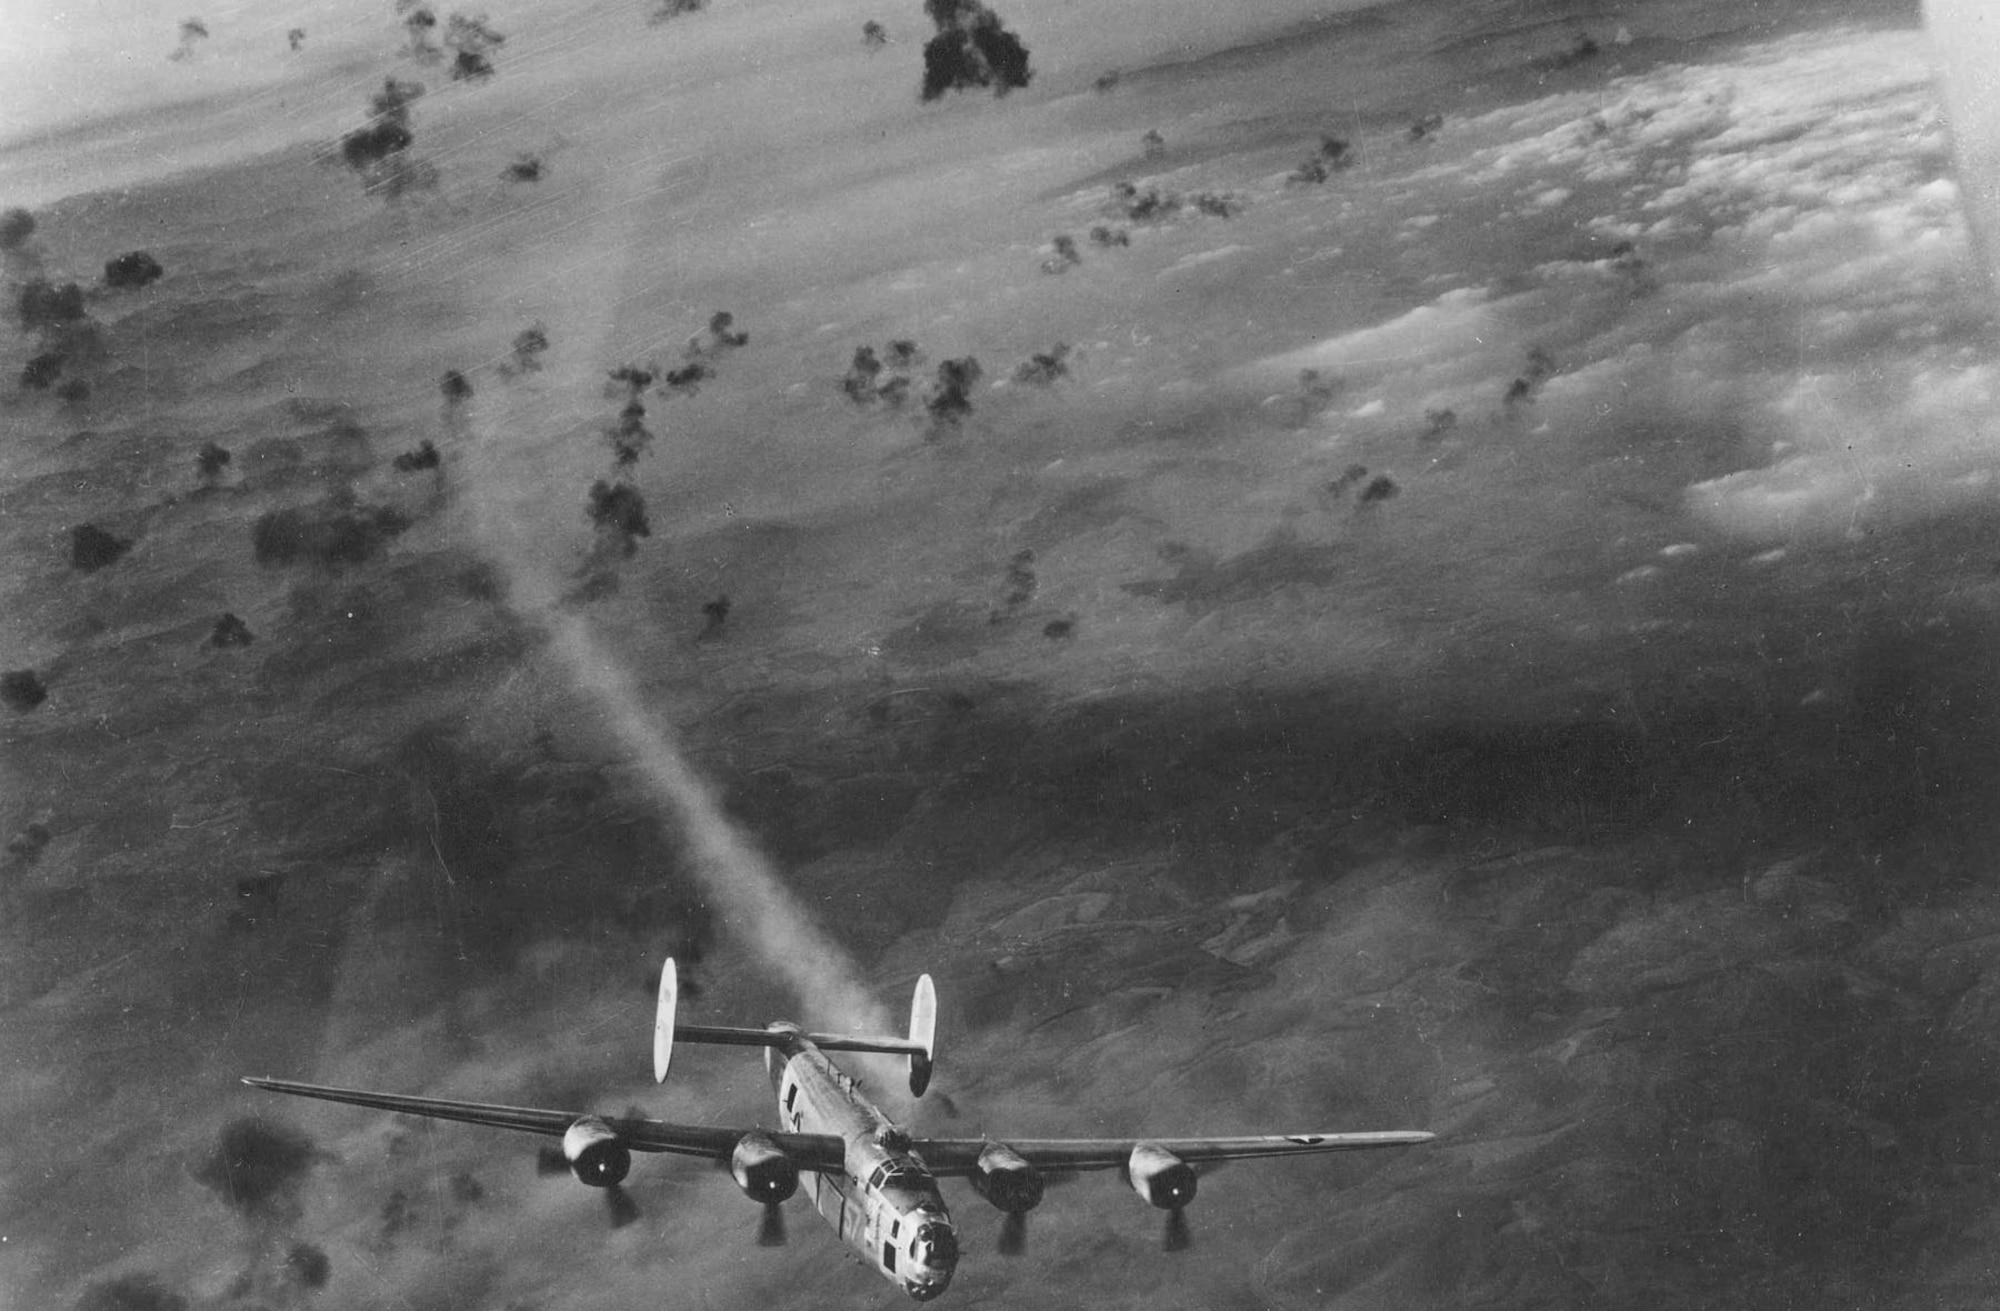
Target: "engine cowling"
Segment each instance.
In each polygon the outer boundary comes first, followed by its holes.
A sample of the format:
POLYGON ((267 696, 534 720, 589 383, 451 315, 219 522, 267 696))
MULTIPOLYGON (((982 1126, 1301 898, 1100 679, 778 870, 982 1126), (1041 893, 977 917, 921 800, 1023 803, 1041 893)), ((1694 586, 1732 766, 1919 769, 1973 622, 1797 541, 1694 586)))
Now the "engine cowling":
POLYGON ((732 1175, 746 1196, 756 1201, 768 1204, 780 1203, 788 1199, 798 1190, 799 1168, 766 1133, 754 1130, 739 1139, 732 1153, 730 1165, 732 1175))
POLYGON ((563 1153, 577 1179, 588 1186, 606 1188, 620 1184, 630 1171, 631 1152, 604 1120, 586 1116, 573 1123, 565 1133, 562 1142, 563 1153))
POLYGON ((1140 1197, 1156 1208, 1178 1210, 1192 1201, 1196 1192, 1197 1180, 1192 1167, 1169 1151, 1155 1143, 1142 1142, 1135 1146, 1128 1161, 1127 1173, 1131 1186, 1140 1197))
POLYGON ((1042 1175, 1032 1164, 1006 1145, 994 1143, 983 1148, 977 1160, 977 1169, 970 1179, 975 1191, 1000 1211, 1012 1214, 1024 1213, 1031 1210, 1043 1200, 1045 1185, 1042 1175))

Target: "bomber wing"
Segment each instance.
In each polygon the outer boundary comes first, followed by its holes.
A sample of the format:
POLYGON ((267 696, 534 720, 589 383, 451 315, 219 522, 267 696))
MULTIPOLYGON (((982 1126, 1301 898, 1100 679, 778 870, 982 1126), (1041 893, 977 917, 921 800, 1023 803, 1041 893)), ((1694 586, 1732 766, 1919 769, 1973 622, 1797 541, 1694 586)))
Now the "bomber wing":
MULTIPOLYGON (((266 1078, 245 1077, 243 1083, 266 1090, 392 1112, 560 1137, 581 1118, 600 1119, 631 1150, 667 1153, 727 1161, 748 1129, 684 1125, 642 1118, 597 1115, 587 1112, 548 1110, 338 1088, 266 1078)), ((794 1164, 805 1170, 837 1172, 843 1168, 844 1143, 835 1135, 764 1131, 794 1164)))
POLYGON ((981 1152, 999 1141, 1035 1167, 1051 1170, 1075 1171, 1123 1168, 1141 1143, 1157 1146, 1190 1163, 1412 1146, 1434 1140, 1434 1133, 1398 1130, 1253 1136, 1071 1139, 915 1139, 910 1146, 938 1177, 967 1177, 976 1173, 981 1152))

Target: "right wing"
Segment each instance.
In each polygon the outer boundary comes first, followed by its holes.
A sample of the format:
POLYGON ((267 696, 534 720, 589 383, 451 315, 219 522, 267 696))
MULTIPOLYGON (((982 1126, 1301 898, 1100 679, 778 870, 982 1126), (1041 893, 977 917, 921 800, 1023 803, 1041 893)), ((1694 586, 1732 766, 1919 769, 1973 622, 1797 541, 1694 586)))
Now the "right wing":
MULTIPOLYGON (((630 1149, 728 1161, 747 1129, 683 1125, 642 1118, 593 1115, 589 1113, 527 1108, 329 1087, 267 1078, 244 1077, 243 1082, 259 1089, 393 1112, 519 1131, 561 1138, 580 1118, 600 1119, 630 1149)), ((836 1173, 844 1168, 844 1144, 837 1135, 765 1132, 800 1169, 836 1173)))
POLYGON ((1003 1145, 1039 1169, 1067 1171, 1114 1169, 1126 1166, 1134 1149, 1143 1143, 1162 1148, 1188 1163, 1275 1157, 1417 1145, 1434 1140, 1430 1132, 1397 1130, 1257 1136, 1084 1139, 915 1139, 911 1147, 936 1177, 968 1177, 977 1173, 979 1156, 988 1146, 1003 1145))

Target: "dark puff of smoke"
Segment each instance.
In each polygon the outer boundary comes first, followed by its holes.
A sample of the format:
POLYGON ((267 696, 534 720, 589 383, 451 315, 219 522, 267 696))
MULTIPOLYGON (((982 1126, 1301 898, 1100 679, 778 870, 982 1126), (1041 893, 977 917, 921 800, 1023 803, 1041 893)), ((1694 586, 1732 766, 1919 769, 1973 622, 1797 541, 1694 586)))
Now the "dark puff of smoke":
POLYGON ((16 713, 26 713, 37 708, 47 699, 48 693, 45 683, 34 669, 8 670, 0 676, 0 701, 16 713))
POLYGON ((422 63, 434 63, 442 58, 442 50, 431 42, 431 34, 439 26, 436 14, 428 7, 411 0, 398 0, 397 10, 402 17, 407 39, 406 54, 422 63))
POLYGON ((486 24, 484 16, 453 13, 448 18, 443 42, 454 53, 449 75, 455 80, 482 81, 493 76, 495 70, 488 54, 508 39, 486 24))
POLYGON ((511 344, 512 361, 509 370, 519 372, 530 372, 539 370, 542 366, 540 357, 548 351, 550 343, 545 327, 538 322, 518 333, 511 344))
POLYGON ((699 390, 699 384, 714 377, 714 369, 698 360, 676 369, 667 370, 662 380, 668 388, 676 394, 693 395, 699 390))
POLYGON ((103 282, 106 287, 119 290, 144 288, 164 276, 165 270, 148 251, 133 251, 118 256, 107 262, 104 269, 103 282))
POLYGON ((920 94, 924 102, 936 100, 947 92, 992 87, 997 96, 1028 85, 1032 75, 1027 48, 981 0, 926 0, 925 9, 938 31, 924 46, 925 69, 920 94))
POLYGON ((38 353, 25 362, 19 377, 19 386, 25 390, 45 390, 55 385, 68 362, 68 357, 60 351, 44 351, 38 353))
POLYGON ((410 526, 410 517, 391 507, 332 503, 321 507, 288 507, 261 515, 252 525, 253 554, 258 564, 268 566, 313 565, 329 568, 365 563, 410 526))
POLYGON ((186 1298, 168 1289, 154 1276, 147 1274, 128 1274, 92 1284, 74 1302, 74 1311, 187 1311, 188 1303, 186 1298))
POLYGON ((24 330, 34 333, 41 333, 65 331, 85 321, 87 317, 84 294, 80 286, 73 282, 58 285, 46 279, 36 278, 26 283, 17 295, 15 305, 17 321, 24 330))
POLYGON ((317 1290, 327 1286, 331 1272, 331 1263, 324 1250, 310 1243, 300 1242, 290 1246, 285 1259, 286 1268, 290 1276, 306 1289, 317 1290))
POLYGON ((397 472, 409 473, 441 468, 441 455, 434 443, 424 438, 415 450, 402 453, 393 458, 392 465, 397 472))
POLYGON ((185 61, 193 58, 199 43, 206 40, 210 34, 205 22, 197 17, 189 17, 180 23, 178 33, 178 42, 176 48, 168 57, 175 61, 185 61))
POLYGON ((37 221, 29 210, 18 207, 11 207, 0 213, 0 251, 11 252, 23 249, 38 227, 37 221))
POLYGON ((90 572, 109 566, 124 556, 132 546, 131 540, 119 537, 92 524, 87 523, 73 528, 71 534, 71 563, 79 571, 90 572))
POLYGON ((610 483, 600 479, 590 487, 587 514, 599 535, 598 555, 602 558, 629 558, 637 552, 637 539, 651 536, 643 495, 629 483, 610 483))
POLYGON ((1041 264, 1041 271, 1046 274, 1062 274, 1083 261, 1074 239, 1066 234, 1059 234, 1052 241, 1053 256, 1041 264))
MULTIPOLYGON (((223 649, 234 648, 250 645, 255 641, 254 634, 240 617, 230 612, 225 612, 216 622, 207 641, 208 646, 223 649)), ((242 885, 239 881, 239 892, 242 885)))
POLYGON ((1014 382, 1048 387, 1071 372, 1067 363, 1071 348, 1065 343, 1059 342, 1048 351, 1035 354, 1015 368, 1013 376, 1014 382))
POLYGON ((649 24, 657 25, 686 14, 699 12, 705 8, 706 0, 664 0, 649 14, 649 24))
POLYGON ((236 1212, 252 1219, 280 1219, 293 1217, 299 1209, 298 1192, 308 1174, 324 1155, 301 1130, 283 1121, 253 1116, 234 1120, 222 1129, 212 1150, 192 1169, 193 1176, 236 1212))
POLYGON ((613 452, 614 462, 618 467, 628 467, 635 464, 653 442, 654 436, 644 423, 646 408, 635 396, 622 409, 618 424, 605 432, 613 452))
POLYGON ((198 477, 203 485, 212 485, 218 482, 233 459, 232 452, 214 441, 204 443, 197 453, 195 460, 198 477))
POLYGON ((734 330, 734 314, 728 311, 717 311, 711 318, 709 325, 710 335, 718 348, 734 348, 746 345, 749 339, 748 331, 734 330))
POLYGON ((436 170, 430 165, 409 155, 415 140, 412 106, 425 93, 422 84, 387 78, 382 89, 370 98, 370 122, 340 138, 340 154, 345 163, 363 178, 366 190, 395 199, 436 184, 436 170))
POLYGON ((8 856, 24 865, 33 865, 52 841, 53 835, 47 824, 38 820, 29 822, 7 844, 5 850, 8 856))
POLYGON ((942 427, 956 427, 972 410, 970 390, 984 373, 975 357, 968 356, 960 359, 947 359, 940 362, 932 392, 924 401, 935 425, 942 427))

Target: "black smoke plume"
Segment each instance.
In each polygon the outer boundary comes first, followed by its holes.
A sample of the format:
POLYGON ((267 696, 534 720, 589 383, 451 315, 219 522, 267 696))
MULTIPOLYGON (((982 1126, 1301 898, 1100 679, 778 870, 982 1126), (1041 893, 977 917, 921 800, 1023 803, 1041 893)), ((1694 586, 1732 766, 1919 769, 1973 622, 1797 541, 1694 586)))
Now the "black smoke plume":
POLYGON ((234 458, 229 450, 210 440, 197 451, 196 465, 198 475, 203 485, 214 485, 234 458))
POLYGON ((412 0, 398 0, 397 9, 402 18, 407 40, 405 53, 420 63, 437 63, 442 57, 442 51, 431 39, 438 25, 436 14, 427 6, 412 0))
POLYGON ((663 381, 668 388, 677 393, 691 395, 698 391, 700 383, 713 377, 715 371, 704 363, 697 361, 666 372, 663 381))
POLYGON ((85 572, 92 572, 116 562, 130 550, 132 542, 89 524, 83 524, 71 529, 71 562, 74 567, 85 572))
POLYGON ((286 1268, 291 1277, 308 1290, 316 1290, 325 1287, 330 1278, 331 1264, 327 1254, 320 1248, 310 1243, 300 1242, 291 1246, 286 1255, 286 1268))
POLYGON ((187 1311, 188 1303, 186 1298, 168 1289, 154 1276, 147 1274, 128 1274, 92 1284, 74 1302, 74 1311, 187 1311))
POLYGON ((653 433, 644 425, 645 406, 635 397, 626 404, 621 412, 618 424, 606 431, 606 437, 612 449, 615 465, 622 468, 634 465, 654 441, 653 433))
POLYGON ((483 16, 471 16, 454 13, 448 17, 443 44, 454 52, 450 75, 455 80, 483 81, 495 73, 488 54, 508 39, 487 25, 483 16))
POLYGON ((946 359, 939 364, 932 392, 925 400, 926 408, 938 428, 955 427, 972 411, 970 390, 984 373, 975 357, 968 356, 960 359, 946 359))
POLYGON ((150 253, 143 251, 133 251, 116 257, 105 264, 103 280, 106 287, 117 290, 143 288, 164 276, 164 269, 150 253))
POLYGON ((67 363, 67 357, 59 351, 44 351, 32 356, 24 365, 19 378, 20 387, 25 390, 46 390, 55 384, 67 363))
POLYGON ((199 17, 191 17, 183 20, 179 26, 177 47, 168 57, 175 61, 185 61, 193 58, 199 44, 210 36, 207 25, 199 17))
POLYGON ((979 0, 926 0, 925 9, 938 31, 924 46, 925 67, 920 96, 926 103, 940 98, 947 92, 989 87, 1002 96, 1012 89, 1026 87, 1032 78, 1028 50, 1015 35, 1005 29, 999 17, 979 0))
POLYGON ((31 821, 7 843, 5 850, 8 856, 24 865, 31 865, 36 862, 52 840, 52 834, 45 822, 31 821))
POLYGON ((11 207, 0 213, 0 251, 14 251, 21 250, 34 233, 38 222, 28 210, 17 207, 11 207))
POLYGON ((345 135, 340 142, 341 155, 346 164, 363 178, 365 189, 393 200, 434 185, 437 171, 430 165, 409 155, 415 138, 412 122, 412 105, 425 93, 422 84, 389 78, 370 100, 370 118, 368 124, 345 135))
MULTIPOLYGON (((224 649, 246 646, 256 641, 254 635, 243 620, 233 613, 226 612, 215 622, 208 641, 209 646, 224 649)), ((239 881, 239 893, 242 886, 239 881)))
POLYGON ((57 285, 46 279, 38 278, 25 283, 16 298, 16 318, 25 331, 37 333, 68 330, 86 320, 87 314, 82 288, 73 282, 57 285))
POLYGON ((299 1208, 298 1190, 323 1153, 302 1132, 287 1122, 247 1116, 225 1125, 212 1149, 193 1169, 195 1179, 213 1191, 228 1207, 253 1220, 294 1218, 299 1208))
POLYGON ((600 479, 590 487, 587 514, 599 534, 599 553, 607 557, 628 558, 636 553, 638 539, 651 535, 643 497, 636 488, 627 483, 608 483, 600 479))
POLYGON ((396 471, 407 473, 440 468, 441 456, 434 443, 424 438, 415 450, 399 454, 392 459, 392 466, 396 471))
POLYGON ((1065 343, 1058 343, 1047 352, 1035 354, 1015 368, 1013 376, 1015 382, 1033 385, 1050 386, 1059 379, 1068 376, 1070 371, 1067 361, 1071 348, 1065 343))
POLYGON ((365 563, 411 525, 408 517, 390 506, 365 507, 336 501, 320 507, 290 507, 269 512, 259 517, 252 526, 253 555, 260 566, 315 565, 330 568, 365 563))
POLYGON ((26 713, 39 707, 48 697, 47 687, 34 669, 8 670, 0 676, 0 702, 17 713, 26 713))
POLYGON ((550 344, 545 327, 538 322, 516 335, 512 343, 512 366, 515 371, 524 372, 538 371, 541 367, 540 356, 549 349, 550 344))

